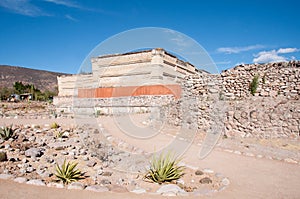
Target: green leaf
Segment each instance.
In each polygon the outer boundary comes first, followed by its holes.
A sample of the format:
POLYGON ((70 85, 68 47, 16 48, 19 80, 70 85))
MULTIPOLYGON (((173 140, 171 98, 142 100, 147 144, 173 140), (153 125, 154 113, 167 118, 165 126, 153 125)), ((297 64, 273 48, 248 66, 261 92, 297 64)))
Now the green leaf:
POLYGON ((166 155, 163 154, 165 153, 161 153, 158 157, 154 154, 151 163, 150 168, 146 174, 144 179, 147 179, 153 182, 160 183, 169 182, 173 180, 177 180, 185 174, 183 172, 185 168, 181 166, 178 166, 178 162, 179 163, 181 159, 175 158, 170 151, 166 155))
POLYGON ((79 169, 76 169, 78 163, 73 162, 66 162, 66 160, 65 159, 63 163, 60 167, 57 163, 56 166, 56 172, 55 176, 61 181, 65 184, 76 181, 80 179, 83 179, 84 177, 82 173, 79 169))

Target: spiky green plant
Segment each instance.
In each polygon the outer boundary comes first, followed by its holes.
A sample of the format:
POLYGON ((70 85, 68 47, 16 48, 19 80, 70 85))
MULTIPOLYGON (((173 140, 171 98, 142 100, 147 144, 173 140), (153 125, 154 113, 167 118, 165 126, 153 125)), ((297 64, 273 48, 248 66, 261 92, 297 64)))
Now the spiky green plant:
POLYGON ((55 176, 57 177, 60 182, 61 180, 64 184, 68 184, 71 182, 77 181, 81 179, 84 179, 83 173, 78 169, 76 168, 78 163, 74 162, 73 162, 68 161, 67 163, 65 159, 63 163, 60 167, 57 163, 56 166, 56 172, 55 176))
POLYGON ((62 138, 64 134, 64 132, 62 131, 56 131, 55 133, 55 137, 58 138, 62 138))
POLYGON ((0 129, 0 137, 5 140, 9 140, 8 139, 13 137, 14 133, 14 130, 12 129, 12 125, 4 127, 2 127, 0 129))
POLYGON ((56 122, 55 122, 51 124, 51 129, 56 129, 60 127, 56 122))
POLYGON ((252 80, 249 87, 251 94, 254 95, 255 94, 258 87, 259 81, 259 75, 255 75, 252 80))
POLYGON ((178 166, 179 161, 181 160, 171 154, 171 152, 168 152, 165 156, 162 152, 159 157, 153 156, 150 167, 144 178, 151 181, 151 182, 155 182, 160 184, 166 182, 170 182, 178 179, 184 175, 184 171, 185 167, 183 166, 178 166))

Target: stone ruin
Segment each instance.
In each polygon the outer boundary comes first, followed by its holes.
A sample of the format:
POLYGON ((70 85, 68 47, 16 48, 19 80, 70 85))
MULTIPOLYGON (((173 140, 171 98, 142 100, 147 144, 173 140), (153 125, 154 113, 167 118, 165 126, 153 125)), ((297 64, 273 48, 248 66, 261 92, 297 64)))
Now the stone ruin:
POLYGON ((275 63, 239 65, 231 69, 226 70, 219 74, 209 74, 208 72, 196 69, 192 64, 183 61, 170 54, 162 49, 155 49, 145 51, 97 57, 92 59, 92 67, 93 73, 58 77, 59 95, 54 100, 57 109, 75 113, 86 111, 86 115, 99 113, 106 115, 125 113, 129 111, 134 113, 151 112, 151 111, 160 112, 158 119, 171 124, 197 130, 201 133, 206 133, 213 129, 221 131, 224 136, 254 137, 261 138, 277 138, 281 137, 296 138, 300 136, 300 61, 295 61, 275 63), (250 91, 250 83, 256 75, 258 79, 256 92, 252 95, 250 91))
POLYGON ((180 113, 182 109, 180 100, 175 102, 170 106, 167 121, 175 125, 180 125, 185 120, 190 124, 190 128, 196 128, 203 133, 207 132, 216 125, 219 125, 224 136, 231 137, 235 136, 244 137, 271 138, 298 138, 300 134, 300 61, 291 61, 289 62, 258 64, 240 65, 228 70, 224 71, 220 74, 199 74, 186 76, 182 83, 183 93, 181 101, 184 101, 193 99, 193 105, 189 106, 190 118, 183 118, 180 113), (258 78, 258 86, 256 91, 253 96, 250 91, 250 83, 256 75, 258 78))

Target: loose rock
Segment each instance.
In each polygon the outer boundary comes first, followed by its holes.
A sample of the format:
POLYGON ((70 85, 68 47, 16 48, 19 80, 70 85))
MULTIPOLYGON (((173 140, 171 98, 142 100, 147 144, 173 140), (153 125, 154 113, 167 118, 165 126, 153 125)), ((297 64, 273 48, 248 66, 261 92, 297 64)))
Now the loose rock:
POLYGON ((34 185, 41 186, 45 186, 45 184, 42 180, 36 179, 32 179, 34 180, 29 180, 26 184, 34 185))
POLYGON ((81 183, 79 182, 73 182, 69 185, 68 185, 67 189, 68 189, 83 190, 85 186, 81 183))
POLYGON ((178 186, 174 184, 167 184, 169 185, 164 185, 159 188, 156 193, 164 195, 171 196, 172 194, 172 197, 175 193, 175 197, 178 193, 184 193, 185 191, 178 186))
POLYGON ((212 180, 208 177, 207 177, 200 179, 199 183, 200 182, 202 184, 208 184, 212 183, 212 180))
POLYGON ((97 185, 93 185, 86 187, 85 190, 86 190, 97 192, 106 192, 110 190, 107 188, 108 187, 97 185))
POLYGON ((5 151, 0 151, 0 162, 7 161, 7 155, 5 151))
POLYGON ((27 182, 27 179, 23 177, 18 177, 14 179, 14 181, 19 183, 23 183, 27 182))
POLYGON ((203 175, 204 174, 201 170, 197 170, 195 173, 195 175, 203 175))
POLYGON ((34 158, 39 157, 41 157, 43 154, 42 149, 38 148, 31 148, 25 151, 25 156, 28 157, 34 158))

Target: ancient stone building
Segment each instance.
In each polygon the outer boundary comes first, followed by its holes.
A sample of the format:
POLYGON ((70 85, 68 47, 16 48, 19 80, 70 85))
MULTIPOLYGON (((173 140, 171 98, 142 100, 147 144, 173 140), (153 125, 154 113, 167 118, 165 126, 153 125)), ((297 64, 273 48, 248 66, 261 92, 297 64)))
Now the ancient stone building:
POLYGON ((200 71, 191 64, 182 60, 160 48, 157 49, 119 54, 106 55, 92 58, 92 73, 58 77, 58 83, 59 93, 57 99, 69 97, 88 98, 96 98, 119 97, 145 95, 163 95, 172 94, 179 98, 181 90, 179 85, 184 76, 198 73, 200 71))

